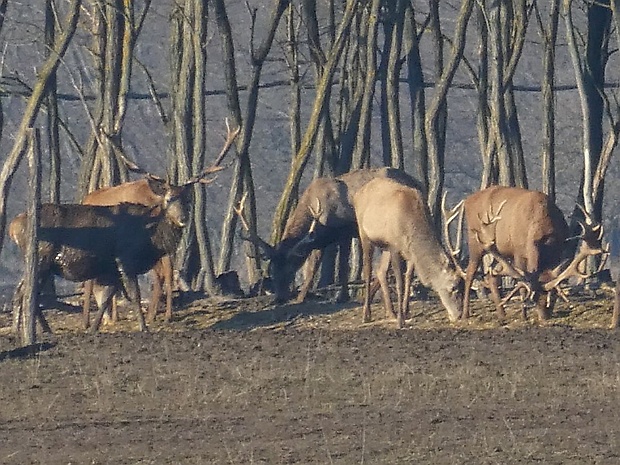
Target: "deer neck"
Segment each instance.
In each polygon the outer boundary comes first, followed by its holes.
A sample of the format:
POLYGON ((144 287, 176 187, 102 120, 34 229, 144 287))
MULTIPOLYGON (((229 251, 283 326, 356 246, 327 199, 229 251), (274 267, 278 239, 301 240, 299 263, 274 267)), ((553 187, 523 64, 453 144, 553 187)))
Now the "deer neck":
POLYGON ((434 234, 429 231, 425 235, 421 231, 417 231, 410 240, 410 246, 411 258, 414 261, 415 271, 422 283, 435 289, 441 289, 445 287, 450 276, 452 276, 449 257, 434 234))
POLYGON ((156 248, 161 251, 163 255, 171 254, 174 253, 180 241, 183 232, 183 228, 173 223, 162 216, 154 225, 152 230, 151 239, 156 248))

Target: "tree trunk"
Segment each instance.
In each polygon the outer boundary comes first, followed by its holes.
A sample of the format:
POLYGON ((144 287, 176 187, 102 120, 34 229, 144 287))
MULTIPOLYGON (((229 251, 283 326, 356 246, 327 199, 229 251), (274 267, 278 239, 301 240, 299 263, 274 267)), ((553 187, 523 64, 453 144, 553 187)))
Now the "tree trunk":
POLYGON ((23 114, 21 122, 15 136, 13 147, 7 157, 0 173, 0 252, 2 249, 6 225, 6 213, 8 194, 13 177, 23 156, 28 128, 32 127, 35 121, 45 97, 49 80, 54 74, 67 49, 69 43, 75 32, 79 15, 81 0, 73 0, 69 6, 67 15, 62 29, 62 33, 54 45, 54 51, 37 72, 38 79, 34 86, 29 100, 23 114))
POLYGON ((429 182, 428 203, 432 214, 435 219, 439 219, 440 198, 442 194, 444 179, 444 153, 441 133, 445 116, 445 108, 448 91, 462 57, 465 45, 465 37, 467 26, 472 11, 474 0, 464 0, 460 9, 455 29, 452 52, 450 59, 436 83, 432 100, 428 108, 425 124, 425 131, 427 136, 429 152, 429 182))
POLYGON ((318 131, 324 106, 326 105, 326 98, 328 94, 328 89, 332 84, 334 75, 342 53, 355 12, 359 6, 357 0, 347 0, 345 10, 336 39, 329 53, 325 67, 316 91, 316 96, 308 124, 298 152, 293 159, 291 170, 275 213, 272 228, 272 243, 279 242, 296 195, 303 172, 311 154, 318 131))
POLYGON ((543 39, 544 52, 543 57, 543 77, 541 86, 542 92, 542 116, 543 120, 541 156, 542 160, 542 189, 555 203, 556 193, 555 160, 555 97, 554 93, 555 77, 555 49, 556 45, 559 19, 559 8, 560 0, 552 0, 549 5, 550 10, 548 28, 546 28, 539 12, 537 3, 535 6, 540 32, 543 39))
POLYGON ((406 51, 405 55, 407 68, 407 80, 411 112, 412 130, 412 153, 409 162, 405 156, 405 165, 411 166, 410 170, 415 178, 428 190, 428 155, 426 135, 424 131, 425 110, 425 101, 424 78, 420 53, 418 36, 414 13, 411 2, 406 6, 405 17, 405 24, 403 36, 406 51))
POLYGON ((365 61, 363 91, 356 134, 356 142, 353 157, 352 165, 357 168, 361 168, 365 166, 369 166, 370 156, 371 122, 376 83, 377 69, 377 41, 379 9, 381 5, 381 0, 373 0, 370 7, 370 11, 367 23, 366 35, 365 61))
MULTIPOLYGON (((60 197, 61 162, 59 136, 59 118, 57 92, 57 77, 55 72, 51 77, 47 91, 46 103, 47 113, 47 142, 50 159, 49 200, 52 203, 60 203, 60 197)), ((56 18, 54 0, 46 0, 45 9, 45 30, 46 56, 49 59, 49 54, 53 49, 56 33, 56 18)))

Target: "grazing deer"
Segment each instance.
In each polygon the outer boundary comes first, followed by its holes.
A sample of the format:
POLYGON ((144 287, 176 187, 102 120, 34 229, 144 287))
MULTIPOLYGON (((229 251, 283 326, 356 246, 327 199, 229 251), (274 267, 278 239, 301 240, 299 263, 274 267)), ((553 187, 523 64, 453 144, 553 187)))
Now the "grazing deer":
MULTIPOLYGON (((569 238, 569 229, 561 210, 542 192, 513 187, 493 186, 468 196, 462 204, 467 228, 469 259, 464 275, 465 279, 463 318, 469 318, 469 294, 474 276, 485 254, 491 254, 500 264, 486 273, 486 280, 500 318, 505 317, 504 304, 520 289, 526 291, 527 295, 534 295, 539 318, 544 321, 551 316, 560 282, 577 274, 577 266, 588 256, 603 252, 594 244, 600 241, 602 230, 595 226, 581 236, 584 240, 580 251, 568 265, 563 261, 569 238), (501 275, 511 276, 517 280, 518 286, 507 297, 501 300, 497 277, 501 275)), ((524 305, 521 314, 526 317, 524 305)))
MULTIPOLYGON (((161 198, 152 206, 124 202, 113 206, 101 206, 77 204, 45 204, 41 206, 40 226, 38 232, 39 280, 43 282, 49 275, 57 275, 74 282, 93 280, 94 295, 99 308, 91 332, 97 332, 104 312, 110 307, 112 298, 117 291, 122 290, 135 307, 142 332, 147 328, 140 306, 140 293, 138 283, 138 275, 148 272, 165 256, 170 256, 176 249, 189 216, 190 201, 189 192, 194 184, 212 182, 206 176, 222 169, 219 165, 230 148, 239 130, 232 131, 228 127, 228 137, 215 163, 180 186, 172 185, 162 180, 161 198)), ((14 241, 23 251, 26 241, 24 236, 27 215, 23 212, 9 224, 9 234, 14 241)), ((89 309, 84 313, 85 327, 89 325, 89 309)), ((135 164, 125 159, 131 170, 139 170, 135 164)), ((16 294, 22 292, 23 280, 18 286, 16 294)))
POLYGON ((404 184, 419 188, 421 184, 404 172, 394 168, 383 168, 355 170, 334 178, 318 178, 311 182, 301 196, 295 209, 288 220, 280 242, 273 247, 256 235, 244 237, 258 245, 269 260, 269 270, 277 300, 281 302, 288 299, 291 286, 297 272, 305 262, 303 283, 295 302, 303 302, 309 290, 324 248, 335 243, 340 244, 339 282, 340 286, 338 300, 342 301, 348 299, 348 276, 349 272, 348 255, 351 239, 358 236, 358 231, 352 204, 353 197, 360 188, 374 178, 393 178, 404 184), (311 225, 316 225, 309 236, 311 225))
POLYGON ((396 281, 398 326, 403 328, 405 316, 408 312, 409 292, 414 268, 423 285, 432 287, 438 294, 452 322, 460 318, 462 305, 461 286, 462 280, 437 236, 433 227, 431 216, 421 191, 387 178, 377 178, 370 181, 355 194, 353 204, 357 221, 363 256, 363 272, 365 284, 365 297, 363 309, 363 322, 370 322, 370 283, 372 271, 372 256, 375 245, 390 253, 396 281), (400 262, 401 258, 406 264, 404 282, 400 262))

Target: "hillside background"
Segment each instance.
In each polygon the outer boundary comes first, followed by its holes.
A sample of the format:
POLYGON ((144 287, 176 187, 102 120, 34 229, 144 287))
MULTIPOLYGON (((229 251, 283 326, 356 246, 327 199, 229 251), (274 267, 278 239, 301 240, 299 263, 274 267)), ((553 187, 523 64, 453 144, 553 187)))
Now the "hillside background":
MULTIPOLYGON (((249 152, 255 184, 259 234, 269 238, 273 216, 289 171, 292 156, 290 147, 288 70, 283 57, 284 30, 279 28, 275 44, 263 69, 257 119, 249 152)), ((44 51, 41 35, 45 17, 41 1, 9 2, 0 40, 2 44, 2 96, 4 127, 0 145, 0 163, 12 148, 28 94, 26 86, 34 85, 44 51)), ((573 211, 583 164, 581 109, 572 66, 565 40, 566 32, 560 19, 556 64, 556 139, 557 203, 567 216, 573 211)), ((479 189, 482 166, 476 126, 477 96, 468 77, 460 67, 449 93, 446 154, 446 185, 451 203, 479 189)), ((123 142, 126 152, 152 173, 165 176, 171 144, 170 137, 152 101, 142 66, 134 66, 130 98, 123 130, 123 142)), ((530 189, 541 189, 541 40, 532 20, 514 81, 530 189)), ((61 116, 81 143, 85 143, 91 131, 82 101, 78 98, 76 87, 83 88, 86 96, 92 95, 93 74, 89 51, 88 17, 83 13, 79 30, 59 68, 59 91, 61 95, 61 116)), ((165 107, 170 105, 170 19, 174 4, 168 0, 158 0, 152 4, 135 50, 136 57, 153 76, 154 83, 165 107)), ((209 20, 207 49, 207 161, 219 151, 225 129, 224 120, 228 115, 220 38, 216 26, 209 20)), ((251 62, 249 55, 251 20, 245 1, 227 1, 226 6, 235 41, 235 55, 242 105, 246 104, 245 86, 249 85, 251 62)), ((207 205, 206 220, 214 248, 218 247, 223 217, 228 200, 233 170, 229 169, 218 176, 216 182, 206 187, 207 205)), ((76 202, 80 157, 61 131, 62 161, 62 202, 76 202)), ((615 153, 607 175, 603 218, 608 231, 616 228, 620 210, 620 171, 615 153)), ((0 279, 4 285, 15 283, 21 271, 21 258, 13 244, 6 241, 0 257, 0 279)), ((315 72, 306 55, 301 57, 302 93, 302 123, 308 118, 315 91, 315 72)), ((8 220, 25 208, 26 165, 23 161, 15 177, 9 197, 8 220)), ((449 0, 440 2, 442 29, 448 37, 453 33, 460 2, 449 0)), ((273 2, 265 0, 250 0, 248 6, 257 8, 256 44, 262 39, 273 2)), ((421 46, 427 94, 432 95, 434 80, 431 44, 423 40, 421 46)), ((380 111, 377 104, 373 113, 372 164, 381 165, 380 111)), ((412 150, 408 101, 403 95, 401 112, 405 153, 412 150)), ((611 56, 607 69, 607 83, 612 93, 620 79, 617 53, 611 56)), ((476 42, 473 32, 468 38, 465 55, 475 64, 476 42)), ((236 244, 232 268, 238 268, 243 278, 243 250, 236 244)), ((315 157, 311 157, 303 178, 302 187, 306 186, 314 174, 315 157)), ((421 16, 428 7, 425 2, 415 2, 421 16)), ((316 7, 321 15, 323 3, 319 0, 316 7)), ((135 1, 137 10, 144 1, 135 1)), ((44 193, 48 189, 44 173, 44 193)), ((575 14, 582 25, 584 18, 575 14)), ((403 82, 401 93, 407 92, 403 82)))

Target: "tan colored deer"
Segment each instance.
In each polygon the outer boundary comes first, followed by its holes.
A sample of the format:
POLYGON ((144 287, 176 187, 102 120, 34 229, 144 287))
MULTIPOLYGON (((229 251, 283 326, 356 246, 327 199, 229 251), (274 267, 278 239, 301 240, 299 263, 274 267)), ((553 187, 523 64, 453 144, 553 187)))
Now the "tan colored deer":
POLYGON ((280 242, 273 247, 256 235, 244 238, 255 243, 269 259, 269 274, 272 280, 277 300, 284 301, 288 299, 291 286, 297 272, 305 262, 304 273, 304 281, 295 302, 301 302, 305 299, 310 287, 324 248, 331 244, 338 243, 341 247, 338 279, 341 286, 338 300, 346 300, 348 296, 348 276, 349 272, 348 253, 351 239, 357 236, 358 232, 352 201, 356 192, 369 181, 376 178, 390 178, 419 189, 420 183, 403 171, 393 168, 385 167, 381 168, 355 170, 334 178, 319 178, 313 181, 302 194, 295 209, 288 220, 280 242), (308 235, 313 224, 314 228, 312 235, 308 235))
MULTIPOLYGON (((522 296, 534 296, 539 317, 543 321, 551 316, 560 282, 578 274, 577 267, 587 256, 603 252, 595 243, 600 241, 602 230, 594 226, 581 236, 584 240, 578 253, 568 265, 564 260, 568 248, 569 228, 560 209, 542 192, 513 187, 493 186, 468 196, 463 203, 469 250, 469 260, 465 273, 464 304, 462 318, 469 318, 469 294, 474 276, 485 254, 490 254, 500 263, 486 274, 486 280, 500 319, 505 316, 504 303, 521 288, 522 296), (499 292, 498 279, 501 275, 514 277, 519 285, 503 300, 499 292)), ((521 311, 525 319, 525 304, 521 311)))
POLYGON ((395 276, 398 299, 397 306, 398 327, 403 327, 405 316, 408 312, 409 292, 414 269, 423 285, 429 286, 437 292, 445 308, 451 321, 455 321, 461 316, 462 300, 462 279, 438 238, 433 227, 431 216, 421 191, 387 178, 377 178, 370 181, 357 192, 353 200, 363 254, 363 272, 365 284, 365 296, 363 308, 363 322, 370 322, 370 286, 373 249, 377 246, 390 253, 395 276), (401 258, 406 264, 406 271, 403 279, 400 263, 401 258))

